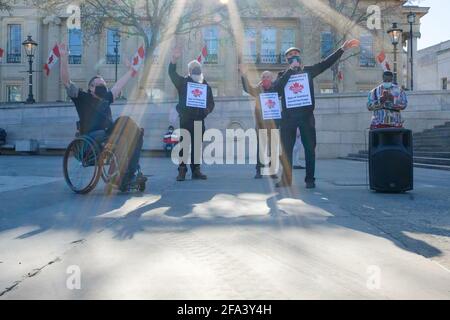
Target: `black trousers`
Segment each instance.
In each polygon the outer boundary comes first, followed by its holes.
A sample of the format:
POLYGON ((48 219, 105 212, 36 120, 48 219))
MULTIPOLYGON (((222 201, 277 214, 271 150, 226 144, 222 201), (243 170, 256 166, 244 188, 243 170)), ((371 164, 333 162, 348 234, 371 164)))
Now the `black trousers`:
POLYGON ((315 118, 313 112, 306 112, 293 117, 287 118, 283 118, 281 124, 281 138, 283 149, 282 161, 283 169, 283 178, 287 183, 292 183, 292 170, 293 148, 295 144, 297 127, 300 129, 301 139, 305 152, 306 175, 305 182, 315 182, 315 157, 316 139, 315 118))
MULTIPOLYGON (((180 129, 187 130, 190 134, 191 139, 189 142, 190 147, 187 149, 191 149, 191 162, 190 167, 193 172, 196 168, 200 168, 200 160, 202 154, 203 140, 203 136, 205 131, 205 127, 204 120, 195 120, 183 118, 180 118, 180 129), (201 136, 197 137, 194 128, 195 121, 201 123, 202 132, 201 130, 201 136), (198 138, 200 143, 194 143, 198 138), (194 150, 195 146, 199 149, 194 150)), ((186 167, 186 164, 181 160, 179 167, 186 167)), ((180 159, 184 156, 183 149, 179 152, 180 159)), ((183 142, 183 137, 181 135, 180 142, 183 142)))

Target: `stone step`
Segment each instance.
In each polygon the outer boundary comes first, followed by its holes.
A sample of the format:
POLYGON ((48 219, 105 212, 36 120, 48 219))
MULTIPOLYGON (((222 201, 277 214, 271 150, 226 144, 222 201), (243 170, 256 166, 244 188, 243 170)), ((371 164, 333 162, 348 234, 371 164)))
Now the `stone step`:
MULTIPOLYGON (((437 170, 441 170, 450 171, 450 165, 445 165, 427 164, 414 162, 414 167, 419 168, 433 169, 437 170)), ((339 157, 339 159, 346 160, 362 162, 366 162, 368 161, 367 158, 357 157, 353 157, 347 156, 349 157, 339 157)))
POLYGON ((414 139, 415 138, 426 137, 450 137, 450 129, 442 130, 437 129, 430 131, 426 131, 419 133, 413 134, 414 139))
POLYGON ((418 147, 414 148, 414 153, 419 152, 425 152, 429 153, 430 152, 445 153, 450 151, 450 148, 446 148, 432 147, 428 147, 422 146, 424 147, 418 147))
POLYGON ((444 152, 420 151, 414 150, 414 156, 419 157, 439 158, 441 158, 450 159, 450 152, 444 152))
POLYGON ((446 141, 442 139, 438 140, 439 139, 416 139, 418 140, 414 140, 414 146, 417 147, 423 146, 424 147, 430 146, 437 147, 450 147, 450 140, 448 141, 446 141))
POLYGON ((441 165, 450 166, 450 159, 448 158, 443 158, 425 157, 418 157, 414 156, 414 162, 417 163, 422 164, 426 164, 441 165))
MULTIPOLYGON (((445 152, 445 151, 440 152, 428 151, 420 151, 415 149, 413 153, 415 157, 435 158, 437 158, 450 159, 450 151, 445 152)), ((359 150, 358 154, 351 154, 348 156, 359 157, 367 157, 368 155, 368 151, 363 150, 359 150)))
POLYGON ((443 125, 439 125, 434 127, 435 129, 450 128, 450 125, 447 121, 447 123, 443 125))
POLYGON ((419 168, 432 169, 441 170, 450 171, 450 166, 440 165, 426 164, 414 163, 414 167, 419 168))

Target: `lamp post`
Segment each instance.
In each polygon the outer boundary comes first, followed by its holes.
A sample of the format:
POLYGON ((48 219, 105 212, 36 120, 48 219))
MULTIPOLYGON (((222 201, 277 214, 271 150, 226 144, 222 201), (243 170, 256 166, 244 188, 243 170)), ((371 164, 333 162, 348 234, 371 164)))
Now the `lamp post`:
POLYGON ((22 44, 28 57, 29 61, 29 72, 28 70, 29 78, 29 92, 28 97, 26 101, 27 104, 31 104, 35 103, 35 100, 33 96, 33 78, 32 80, 33 72, 33 67, 32 69, 34 54, 35 56, 35 51, 38 45, 34 40, 33 40, 31 35, 28 35, 27 38, 22 44))
POLYGON ((410 90, 413 91, 414 89, 414 72, 413 67, 414 69, 413 60, 413 24, 415 24, 416 17, 415 13, 410 12, 407 17, 408 21, 410 25, 410 37, 409 39, 410 45, 410 90))
POLYGON ((396 24, 395 21, 392 25, 391 30, 390 28, 387 32, 391 38, 391 43, 393 44, 394 48, 394 79, 393 79, 395 84, 399 84, 397 82, 397 46, 400 40, 400 37, 403 31, 402 29, 398 28, 397 22, 396 24))
POLYGON ((115 31, 114 35, 113 36, 113 41, 115 45, 114 49, 115 57, 115 82, 117 82, 118 76, 118 61, 119 45, 121 38, 121 37, 118 31, 115 31))

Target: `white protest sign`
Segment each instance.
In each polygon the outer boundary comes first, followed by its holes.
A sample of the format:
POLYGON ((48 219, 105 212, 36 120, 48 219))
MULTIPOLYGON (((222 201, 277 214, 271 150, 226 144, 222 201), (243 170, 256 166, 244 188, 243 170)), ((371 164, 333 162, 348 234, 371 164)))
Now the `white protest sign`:
POLYGON ((309 83, 309 78, 307 73, 301 73, 303 74, 292 75, 287 83, 285 87, 285 100, 287 108, 297 108, 299 107, 310 106, 312 103, 311 93, 309 83))
POLYGON ((260 96, 260 101, 263 119, 266 120, 277 119, 281 119, 281 112, 280 101, 277 93, 261 93, 260 96))
POLYGON ((199 108, 203 108, 203 109, 207 107, 207 85, 198 83, 188 82, 187 89, 186 102, 186 106, 190 107, 199 108))

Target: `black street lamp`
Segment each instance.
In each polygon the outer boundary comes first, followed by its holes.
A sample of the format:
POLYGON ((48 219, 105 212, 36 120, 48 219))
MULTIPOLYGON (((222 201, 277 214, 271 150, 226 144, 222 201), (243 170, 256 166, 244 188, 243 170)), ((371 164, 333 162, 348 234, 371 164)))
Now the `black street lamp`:
POLYGON ((410 12, 407 17, 408 21, 410 25, 410 37, 409 39, 410 45, 410 90, 413 91, 414 89, 414 73, 413 66, 414 68, 413 61, 413 24, 415 24, 416 17, 415 13, 410 12))
POLYGON ((392 28, 387 31, 387 32, 391 38, 391 43, 393 44, 394 48, 394 77, 393 82, 398 85, 397 80, 397 46, 400 40, 400 37, 403 31, 402 29, 398 28, 397 23, 394 22, 392 25, 392 28))
POLYGON ((28 35, 27 38, 22 44, 29 59, 29 72, 28 70, 29 78, 29 92, 28 97, 26 101, 27 104, 31 104, 35 103, 35 100, 33 96, 33 82, 32 77, 34 72, 32 67, 33 63, 33 59, 35 54, 36 49, 38 45, 32 38, 31 35, 28 35))
POLYGON ((113 36, 113 41, 115 45, 114 49, 115 57, 115 82, 117 82, 118 76, 118 59, 119 49, 119 45, 121 38, 120 33, 117 31, 116 30, 113 36))

